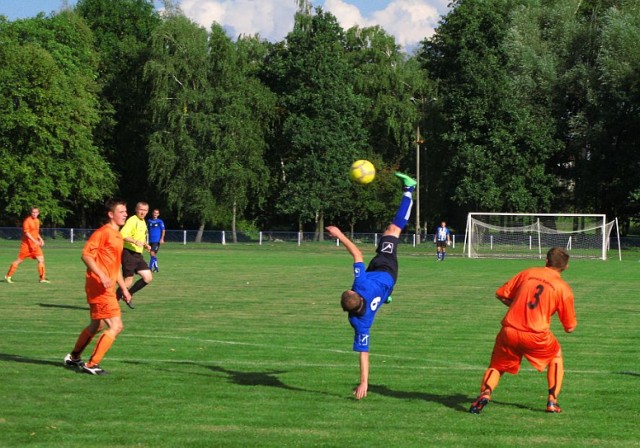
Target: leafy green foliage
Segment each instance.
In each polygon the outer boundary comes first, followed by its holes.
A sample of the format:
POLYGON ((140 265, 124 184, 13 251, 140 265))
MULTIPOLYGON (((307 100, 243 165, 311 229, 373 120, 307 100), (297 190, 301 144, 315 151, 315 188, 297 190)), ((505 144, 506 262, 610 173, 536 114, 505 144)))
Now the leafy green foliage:
POLYGON ((448 15, 432 41, 426 43, 422 55, 430 72, 438 79, 440 91, 443 95, 443 119, 447 123, 442 136, 442 145, 434 147, 435 158, 451 153, 451 167, 444 172, 451 183, 446 189, 454 192, 453 199, 460 204, 474 209, 529 212, 537 210, 550 210, 553 180, 545 168, 549 159, 560 147, 553 139, 554 128, 544 101, 540 101, 535 75, 536 67, 524 65, 530 47, 510 38, 514 2, 491 2, 459 2, 456 8, 448 15))
POLYGON ((0 158, 4 161, 0 166, 0 204, 7 214, 19 217, 31 206, 40 206, 44 220, 60 225, 71 212, 81 212, 113 191, 115 178, 100 149, 93 145, 93 132, 99 120, 96 78, 97 56, 93 49, 91 32, 79 16, 66 12, 49 19, 40 17, 11 23, 0 22, 0 35, 4 43, 0 48, 0 77, 4 80, 0 85, 0 158))
POLYGON ((151 33, 161 22, 151 0, 79 0, 76 8, 91 28, 100 57, 99 75, 101 106, 100 125, 94 137, 97 145, 104 149, 107 159, 118 176, 118 194, 132 203, 142 200, 152 201, 159 196, 153 185, 148 182, 148 156, 146 147, 150 132, 149 106, 149 85, 143 78, 143 68, 149 56, 149 44, 151 33))
POLYGON ((282 164, 283 177, 277 207, 282 213, 297 217, 302 222, 315 221, 317 236, 321 238, 324 219, 331 219, 355 204, 348 199, 349 181, 346 173, 351 163, 364 155, 367 148, 363 117, 367 101, 354 91, 355 73, 346 56, 343 30, 338 25, 334 17, 319 10, 314 16, 297 14, 294 29, 287 37, 287 47, 271 55, 278 71, 272 72, 272 87, 278 95, 283 114, 281 125, 282 138, 289 145, 279 148, 276 157, 282 164))
POLYGON ((254 65, 259 64, 264 53, 261 42, 254 38, 244 38, 234 45, 220 26, 214 25, 209 33, 178 14, 167 19, 154 33, 152 57, 144 70, 153 87, 151 104, 155 131, 151 136, 149 148, 151 181, 156 182, 170 205, 177 213, 178 219, 196 223, 203 227, 205 223, 232 223, 234 232, 236 219, 244 212, 252 196, 260 203, 268 182, 267 170, 263 157, 266 148, 265 137, 275 104, 273 96, 256 78, 254 65))
POLYGON ((158 15, 151 0, 79 0, 75 12, 67 7, 63 13, 12 22, 0 17, 0 158, 0 204, 6 212, 4 222, 15 222, 32 203, 40 206, 46 223, 96 224, 91 208, 114 192, 133 202, 143 198, 172 212, 165 215, 173 226, 220 226, 295 227, 315 226, 318 239, 325 221, 376 229, 393 203, 393 169, 420 175, 421 215, 433 222, 443 218, 460 228, 468 210, 506 211, 603 212, 619 218, 624 233, 640 209, 640 154, 638 148, 640 12, 634 0, 457 0, 415 57, 402 53, 392 37, 379 27, 342 29, 334 16, 299 0, 293 31, 281 42, 267 43, 256 37, 229 38, 217 23, 207 30, 187 20, 174 1, 164 0, 164 15, 158 15), (383 175, 364 190, 348 182, 347 169, 356 158, 372 159, 383 175))

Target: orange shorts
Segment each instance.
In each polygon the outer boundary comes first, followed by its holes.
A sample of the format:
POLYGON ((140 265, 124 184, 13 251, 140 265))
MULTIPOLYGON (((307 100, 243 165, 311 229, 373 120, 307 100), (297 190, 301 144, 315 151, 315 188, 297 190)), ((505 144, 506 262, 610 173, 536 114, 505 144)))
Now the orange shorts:
POLYGON ((91 319, 94 320, 107 319, 121 316, 121 309, 116 299, 112 300, 114 301, 102 302, 90 303, 90 311, 91 319))
POLYGON ((121 316, 121 309, 115 294, 115 286, 108 289, 105 289, 102 284, 97 281, 92 277, 86 278, 85 291, 87 295, 87 301, 90 305, 91 319, 95 320, 104 319, 121 316))
POLYGON ((529 361, 534 368, 541 372, 545 370, 548 365, 557 355, 561 348, 559 343, 552 332, 539 333, 523 332, 510 327, 502 327, 501 331, 497 335, 490 363, 490 367, 502 372, 506 372, 516 375, 519 370, 523 355, 529 361))
POLYGON ((28 258, 35 259, 44 255, 41 247, 35 244, 30 244, 22 241, 20 248, 18 256, 19 259, 24 259, 28 258))

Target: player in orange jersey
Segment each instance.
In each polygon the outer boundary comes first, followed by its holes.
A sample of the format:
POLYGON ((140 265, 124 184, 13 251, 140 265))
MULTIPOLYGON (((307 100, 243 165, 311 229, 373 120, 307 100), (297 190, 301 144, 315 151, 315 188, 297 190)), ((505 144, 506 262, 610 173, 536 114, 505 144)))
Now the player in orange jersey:
POLYGON ((36 259, 40 281, 40 283, 49 283, 45 276, 45 268, 44 257, 42 249, 45 243, 40 235, 39 228, 40 230, 39 209, 32 206, 30 214, 23 222, 23 235, 19 252, 17 259, 12 262, 8 271, 4 278, 7 283, 13 283, 12 278, 18 267, 26 258, 36 259))
POLYGON ((547 369, 548 390, 547 405, 547 412, 557 413, 561 412, 557 399, 561 389, 564 373, 563 359, 560 345, 550 328, 551 315, 557 313, 566 333, 572 333, 577 325, 574 307, 574 297, 571 287, 561 278, 561 274, 568 266, 569 254, 562 248, 551 248, 547 254, 546 266, 526 269, 512 278, 496 291, 496 297, 510 308, 502 321, 502 328, 496 339, 489 367, 483 377, 479 396, 468 411, 477 415, 489 401, 504 371, 514 375, 518 373, 523 355, 540 372, 547 369))
POLYGON ((95 375, 102 375, 107 373, 98 365, 123 328, 120 306, 116 297, 116 284, 122 288, 125 300, 130 300, 130 295, 126 287, 121 271, 121 259, 123 247, 123 238, 119 231, 120 226, 124 225, 127 217, 126 204, 122 201, 111 200, 106 203, 108 222, 93 233, 85 245, 81 258, 87 267, 85 289, 90 307, 91 322, 80 334, 72 352, 63 359, 66 366, 79 368, 87 373, 95 375), (99 339, 89 360, 85 365, 81 359, 81 354, 97 333, 106 328, 99 339))

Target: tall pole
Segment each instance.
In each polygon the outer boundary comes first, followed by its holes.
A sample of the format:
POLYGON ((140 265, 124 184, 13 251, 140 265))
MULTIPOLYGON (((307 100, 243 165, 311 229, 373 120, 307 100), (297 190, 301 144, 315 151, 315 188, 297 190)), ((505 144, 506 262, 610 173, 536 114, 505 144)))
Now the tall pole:
POLYGON ((420 129, 418 124, 416 130, 416 182, 417 180, 416 188, 416 226, 415 224, 417 238, 416 239, 417 243, 420 243, 421 236, 420 227, 420 129))

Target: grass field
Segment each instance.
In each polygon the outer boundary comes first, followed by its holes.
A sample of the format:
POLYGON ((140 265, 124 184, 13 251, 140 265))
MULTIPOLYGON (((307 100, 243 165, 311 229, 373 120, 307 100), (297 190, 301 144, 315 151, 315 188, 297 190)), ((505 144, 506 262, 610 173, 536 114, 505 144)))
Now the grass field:
MULTIPOLYGON (((159 255, 161 271, 152 284, 135 296, 136 310, 122 309, 125 329, 101 364, 110 374, 99 378, 65 369, 61 361, 88 320, 80 245, 44 248, 51 284, 38 284, 35 262, 27 259, 14 277, 15 284, 0 283, 0 446, 285 447, 293 446, 362 447, 492 446, 497 447, 564 446, 640 447, 640 304, 638 294, 638 256, 610 262, 574 260, 564 276, 574 288, 579 325, 574 334, 564 334, 555 318, 554 329, 564 348, 566 372, 564 387, 559 400, 563 414, 545 414, 546 378, 524 363, 520 375, 504 377, 489 406, 479 416, 466 413, 476 395, 505 309, 494 297, 495 289, 520 269, 541 264, 541 260, 473 260, 452 256, 443 263, 435 263, 432 246, 400 248, 400 278, 393 295, 394 302, 380 311, 372 331, 369 397, 356 402, 350 394, 359 379, 357 354, 351 351, 352 331, 339 305, 339 294, 352 284, 351 259, 345 250, 327 243, 302 246, 164 246, 159 255)), ((17 245, 0 245, 0 269, 5 270, 17 253, 17 245)))

